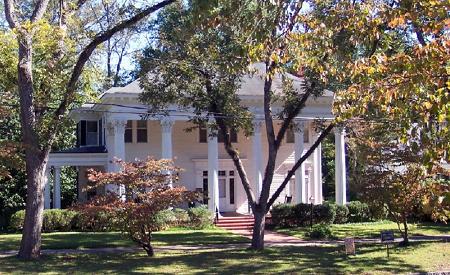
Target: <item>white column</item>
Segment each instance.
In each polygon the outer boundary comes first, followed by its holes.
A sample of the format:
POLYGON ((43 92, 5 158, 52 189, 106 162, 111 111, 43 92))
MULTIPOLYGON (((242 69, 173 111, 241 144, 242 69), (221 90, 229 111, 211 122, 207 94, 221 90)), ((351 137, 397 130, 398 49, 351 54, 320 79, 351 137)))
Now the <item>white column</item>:
MULTIPOLYGON (((305 167, 304 162, 295 172, 295 203, 308 203, 305 180, 305 167)), ((295 156, 295 163, 299 160, 303 154, 304 148, 304 131, 305 123, 302 121, 298 121, 296 126, 294 134, 295 140, 294 148, 295 156)))
POLYGON ((53 208, 58 209, 62 208, 61 207, 61 167, 54 167, 54 175, 53 194, 53 208))
POLYGON ((45 187, 44 188, 44 209, 50 209, 50 204, 51 200, 50 195, 50 167, 47 167, 45 171, 44 180, 45 187))
POLYGON ((345 133, 344 129, 340 128, 335 128, 335 177, 336 203, 340 205, 344 205, 347 201, 346 196, 346 173, 345 150, 345 133))
MULTIPOLYGON (((321 156, 321 144, 319 144, 319 145, 314 152, 313 160, 314 158, 313 167, 314 181, 313 186, 314 186, 313 190, 314 190, 312 195, 314 198, 314 204, 321 204, 322 202, 322 168, 321 163, 322 165, 321 156)), ((317 133, 317 139, 320 135, 320 133, 317 133)))
POLYGON ((208 205, 209 209, 215 213, 216 209, 220 209, 219 206, 218 182, 218 146, 217 135, 216 131, 211 131, 208 127, 208 190, 208 194, 209 198, 208 205))
POLYGON ((162 154, 161 155, 162 159, 171 159, 173 158, 172 151, 172 130, 174 122, 172 120, 168 119, 164 119, 159 123, 161 123, 162 137, 162 142, 161 146, 162 150, 162 154))
MULTIPOLYGON (((161 150, 162 150, 161 154, 161 158, 164 159, 173 159, 172 144, 172 130, 174 122, 170 119, 166 118, 160 121, 161 126, 162 138, 161 150)), ((169 186, 172 187, 172 181, 170 178, 169 186)), ((165 172, 169 175, 170 174, 170 170, 165 172)))
POLYGON ((262 186, 262 174, 263 168, 262 152, 261 131, 262 121, 254 121, 253 124, 254 132, 252 138, 253 155, 253 159, 255 182, 256 194, 257 200, 258 202, 260 197, 262 186))
MULTIPOLYGON (((113 161, 117 159, 125 160, 125 144, 124 137, 125 129, 127 121, 122 119, 113 119, 108 122, 108 134, 107 143, 108 157, 107 172, 118 172, 121 170, 121 166, 113 161)), ((121 197, 124 193, 123 186, 119 186, 112 184, 106 185, 106 191, 117 193, 121 197)))

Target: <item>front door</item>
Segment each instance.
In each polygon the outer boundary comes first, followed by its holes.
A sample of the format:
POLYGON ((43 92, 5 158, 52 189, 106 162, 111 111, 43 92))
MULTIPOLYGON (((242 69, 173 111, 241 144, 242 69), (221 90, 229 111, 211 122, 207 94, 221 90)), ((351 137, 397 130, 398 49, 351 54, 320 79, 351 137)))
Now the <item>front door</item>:
POLYGON ((234 170, 220 170, 218 174, 219 178, 219 206, 220 212, 230 212, 236 210, 235 203, 235 185, 234 170))
MULTIPOLYGON (((235 180, 235 175, 234 170, 219 170, 218 173, 218 184, 219 206, 219 212, 232 212, 236 210, 235 201, 235 187, 236 189, 235 180)), ((203 189, 207 188, 207 171, 204 171, 203 174, 204 178, 203 179, 203 189)), ((206 193, 207 195, 207 190, 206 193)))

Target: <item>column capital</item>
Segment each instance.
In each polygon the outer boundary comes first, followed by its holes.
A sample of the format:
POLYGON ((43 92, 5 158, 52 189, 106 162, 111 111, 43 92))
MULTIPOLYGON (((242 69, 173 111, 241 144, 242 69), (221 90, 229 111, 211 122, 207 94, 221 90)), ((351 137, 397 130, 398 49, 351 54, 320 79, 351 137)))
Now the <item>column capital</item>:
POLYGON ((304 120, 299 119, 295 119, 294 122, 294 126, 293 128, 294 132, 303 132, 306 124, 306 121, 304 120))
POLYGON ((344 134, 345 136, 346 130, 345 132, 345 127, 341 126, 335 126, 334 129, 333 128, 335 134, 344 134))
POLYGON ((165 119, 161 119, 160 122, 162 129, 163 132, 167 133, 171 132, 172 128, 174 124, 174 120, 170 118, 163 118, 165 119))
POLYGON ((127 120, 123 119, 113 119, 108 122, 107 125, 108 134, 111 135, 120 134, 124 134, 126 125, 127 125, 127 120))
POLYGON ((261 131, 261 129, 263 122, 262 120, 254 120, 252 121, 254 132, 255 133, 260 133, 261 131))

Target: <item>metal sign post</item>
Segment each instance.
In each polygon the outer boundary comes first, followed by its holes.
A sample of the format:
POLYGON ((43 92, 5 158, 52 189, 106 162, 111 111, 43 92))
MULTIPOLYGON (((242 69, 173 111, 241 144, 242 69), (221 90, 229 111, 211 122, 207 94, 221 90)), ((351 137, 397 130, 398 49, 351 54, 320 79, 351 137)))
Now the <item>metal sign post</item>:
POLYGON ((389 243, 394 242, 394 232, 391 230, 387 230, 385 231, 381 231, 381 242, 386 244, 387 254, 388 259, 389 257, 389 243))

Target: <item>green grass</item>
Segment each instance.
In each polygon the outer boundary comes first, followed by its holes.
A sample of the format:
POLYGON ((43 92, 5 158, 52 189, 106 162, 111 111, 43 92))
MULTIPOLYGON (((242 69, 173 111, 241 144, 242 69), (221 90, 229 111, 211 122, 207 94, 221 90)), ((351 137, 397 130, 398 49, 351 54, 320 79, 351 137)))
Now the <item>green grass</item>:
MULTIPOLYGON (((46 233, 42 234, 42 249, 70 249, 87 248, 110 247, 121 247, 134 246, 135 244, 117 232, 57 232, 53 233, 46 233)), ((218 228, 214 228, 198 230, 193 230, 177 228, 155 233, 153 235, 155 246, 162 245, 183 245, 206 244, 237 243, 248 242, 247 238, 233 234, 228 231, 218 228)), ((5 250, 17 250, 20 244, 21 234, 0 234, 0 251, 5 250)))
MULTIPOLYGON (((347 237, 366 238, 379 238, 381 230, 393 230, 396 236, 401 237, 396 223, 389 221, 381 221, 379 222, 358 223, 342 224, 335 224, 331 225, 332 231, 334 237, 340 239, 347 237)), ((421 224, 409 224, 409 227, 411 236, 427 236, 450 235, 450 225, 437 224, 433 223, 423 223, 421 224)), ((296 228, 278 228, 273 231, 283 233, 301 238, 305 238, 305 234, 309 231, 309 227, 300 227, 296 228)))
POLYGON ((390 258, 387 258, 384 246, 380 245, 373 245, 357 246, 357 256, 346 256, 343 252, 343 246, 266 248, 263 252, 252 251, 244 249, 225 249, 157 252, 155 258, 149 258, 143 253, 109 254, 98 255, 78 254, 55 255, 43 256, 39 261, 20 261, 16 257, 0 258, 0 273, 68 273, 73 274, 92 273, 118 273, 122 274, 139 273, 191 274, 206 273, 233 274, 275 273, 279 274, 290 273, 306 273, 333 274, 337 273, 358 274, 372 274, 420 272, 450 270, 450 243, 417 243, 407 248, 392 248, 390 258))

